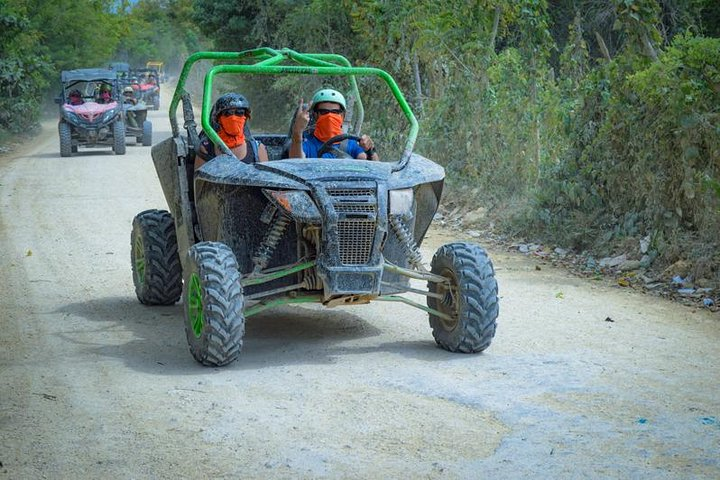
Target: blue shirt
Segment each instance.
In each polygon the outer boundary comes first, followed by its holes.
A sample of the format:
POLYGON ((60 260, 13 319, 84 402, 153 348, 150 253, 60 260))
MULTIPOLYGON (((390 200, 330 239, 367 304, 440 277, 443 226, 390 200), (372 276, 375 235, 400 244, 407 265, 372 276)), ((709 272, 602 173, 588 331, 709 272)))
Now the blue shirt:
MULTIPOLYGON (((315 137, 314 134, 304 138, 302 146, 306 158, 320 158, 318 155, 318 151, 324 143, 315 137)), ((358 155, 366 151, 361 147, 357 141, 348 138, 347 145, 347 153, 353 157, 351 158, 357 158, 358 155)), ((326 152, 321 156, 324 158, 332 159, 337 157, 331 152, 326 152)), ((334 147, 339 147, 341 144, 335 144, 334 147)))

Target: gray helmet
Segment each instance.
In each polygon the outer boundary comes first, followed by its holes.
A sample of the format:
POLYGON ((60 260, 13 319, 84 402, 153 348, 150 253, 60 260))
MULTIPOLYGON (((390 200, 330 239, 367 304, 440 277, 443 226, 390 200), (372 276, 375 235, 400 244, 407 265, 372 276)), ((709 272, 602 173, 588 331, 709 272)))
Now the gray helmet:
POLYGON ((214 127, 218 124, 218 118, 223 111, 230 109, 241 108, 246 109, 248 116, 251 114, 250 102, 242 95, 235 93, 227 93, 218 98, 211 112, 211 120, 214 127))

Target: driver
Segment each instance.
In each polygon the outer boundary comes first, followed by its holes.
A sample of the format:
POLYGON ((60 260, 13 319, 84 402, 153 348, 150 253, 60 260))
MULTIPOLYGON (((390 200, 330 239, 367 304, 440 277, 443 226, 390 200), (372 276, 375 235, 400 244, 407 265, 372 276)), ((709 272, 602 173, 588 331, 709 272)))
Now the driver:
MULTIPOLYGON (((293 122, 291 143, 289 153, 290 158, 319 158, 318 152, 322 146, 332 138, 342 134, 342 127, 345 116, 346 104, 344 96, 338 91, 331 89, 322 89, 315 93, 309 110, 301 99, 293 122), (314 131, 309 135, 303 137, 303 133, 310 122, 311 114, 314 125, 314 131)), ((360 159, 379 160, 379 155, 375 152, 373 140, 367 135, 363 135, 359 142, 352 139, 332 144, 337 148, 347 153, 351 158, 360 159)), ((330 151, 322 154, 321 158, 337 158, 336 154, 330 151)))
MULTIPOLYGON (((210 113, 212 126, 226 145, 239 160, 247 164, 269 161, 266 146, 253 138, 246 123, 251 117, 251 110, 249 101, 242 95, 235 93, 227 93, 218 98, 210 113)), ((199 149, 196 156, 194 166, 195 170, 220 153, 218 148, 212 143, 205 132, 201 132, 199 149)))
POLYGON ((78 89, 75 89, 69 92, 69 99, 68 103, 73 106, 82 105, 84 102, 81 93, 78 89))
POLYGON ((135 93, 132 87, 130 86, 126 86, 123 90, 123 102, 135 105, 137 104, 137 100, 135 97, 135 93))
MULTIPOLYGON (((126 86, 123 90, 123 103, 132 106, 137 105, 138 101, 135 97, 134 91, 131 86, 126 86)), ((134 128, 138 128, 137 117, 135 111, 128 109, 127 108, 126 113, 128 125, 134 128)))

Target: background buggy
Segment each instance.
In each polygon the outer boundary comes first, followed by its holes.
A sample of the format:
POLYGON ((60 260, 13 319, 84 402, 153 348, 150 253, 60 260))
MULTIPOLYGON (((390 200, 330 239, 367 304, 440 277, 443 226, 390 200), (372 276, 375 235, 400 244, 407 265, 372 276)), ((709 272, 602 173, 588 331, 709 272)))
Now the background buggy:
POLYGON ((159 110, 160 106, 160 89, 158 73, 154 68, 139 68, 132 71, 133 75, 136 76, 139 82, 139 97, 150 109, 159 110), (155 83, 150 82, 151 77, 155 79, 155 83))
POLYGON ((62 94, 56 100, 60 107, 60 117, 58 125, 61 156, 66 157, 77 151, 79 146, 91 147, 105 145, 110 145, 115 153, 119 155, 125 154, 125 126, 122 106, 119 102, 120 89, 116 73, 112 70, 100 69, 78 69, 61 72, 62 94), (105 103, 98 103, 98 96, 100 88, 109 88, 112 95, 112 101, 105 103), (75 90, 79 91, 83 100, 83 104, 75 105, 69 104, 69 93, 75 90))

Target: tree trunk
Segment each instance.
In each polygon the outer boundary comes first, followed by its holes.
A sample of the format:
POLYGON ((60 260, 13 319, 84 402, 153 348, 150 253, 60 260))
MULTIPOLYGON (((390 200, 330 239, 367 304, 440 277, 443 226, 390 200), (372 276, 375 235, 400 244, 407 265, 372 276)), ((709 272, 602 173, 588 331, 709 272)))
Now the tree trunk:
POLYGON ((641 37, 641 41, 646 54, 648 56, 654 61, 658 61, 658 56, 656 51, 651 42, 647 34, 648 33, 643 33, 641 37))
POLYGON ((421 80, 419 68, 419 62, 417 54, 414 51, 412 64, 416 91, 416 97, 418 108, 422 113, 423 107, 423 101, 421 80))
POLYGON ((531 101, 533 112, 533 141, 534 139, 533 158, 535 170, 539 168, 541 152, 540 125, 540 117, 538 101, 538 72, 535 55, 533 54, 531 61, 531 70, 532 74, 531 87, 531 101))
POLYGON ((488 52, 495 52, 495 44, 497 36, 499 26, 499 22, 501 17, 502 11, 502 7, 498 4, 495 8, 495 13, 493 22, 493 26, 489 43, 489 47, 488 52))
POLYGON ((601 35, 596 31, 595 32, 595 37, 598 43, 600 49, 603 56, 607 61, 611 61, 611 57, 606 45, 601 35))

